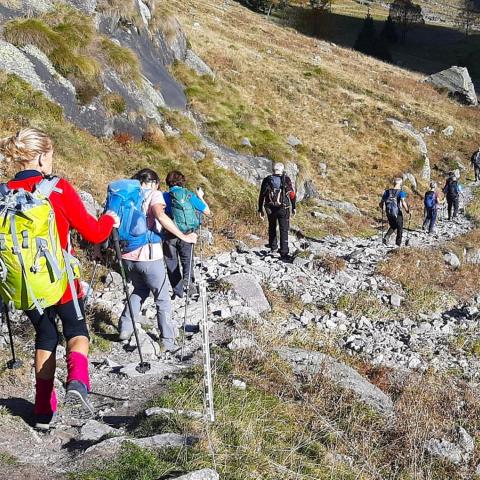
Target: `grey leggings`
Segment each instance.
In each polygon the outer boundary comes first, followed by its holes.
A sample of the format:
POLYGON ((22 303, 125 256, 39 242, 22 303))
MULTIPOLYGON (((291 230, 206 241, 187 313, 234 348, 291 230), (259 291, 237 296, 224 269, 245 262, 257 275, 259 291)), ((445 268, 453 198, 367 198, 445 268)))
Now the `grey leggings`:
MULTIPOLYGON (((156 306, 158 326, 163 344, 168 349, 174 348, 175 344, 175 329, 171 317, 171 303, 169 293, 169 284, 165 269, 163 259, 151 261, 135 261, 125 260, 124 262, 128 276, 134 288, 130 298, 134 315, 137 317, 143 303, 152 291, 156 306)), ((120 326, 121 330, 133 328, 127 304, 120 319, 120 326)))

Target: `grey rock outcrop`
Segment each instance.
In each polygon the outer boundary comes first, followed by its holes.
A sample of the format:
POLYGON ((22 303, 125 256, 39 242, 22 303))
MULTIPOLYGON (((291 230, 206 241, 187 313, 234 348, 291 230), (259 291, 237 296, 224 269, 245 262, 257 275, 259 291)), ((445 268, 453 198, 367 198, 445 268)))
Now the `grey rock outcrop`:
POLYGON ((444 255, 444 260, 446 263, 454 268, 459 268, 461 264, 461 263, 457 255, 452 252, 449 252, 444 255))
POLYGON ((80 433, 80 439, 83 441, 97 441, 107 435, 117 432, 115 429, 103 423, 99 422, 95 420, 88 420, 82 427, 80 433))
POLYGON ((252 275, 239 273, 225 277, 223 280, 232 286, 232 290, 241 298, 246 302, 246 306, 251 308, 259 314, 270 311, 271 309, 270 305, 266 297, 258 280, 252 275))
POLYGON ((450 68, 434 74, 426 78, 425 81, 432 84, 439 89, 446 89, 452 97, 467 105, 478 106, 478 99, 475 90, 475 88, 467 68, 463 67, 453 66, 450 68))
POLYGON ((382 414, 387 415, 393 415, 393 403, 390 397, 389 397, 377 387, 369 382, 354 369, 346 365, 323 353, 298 349, 288 348, 284 348, 278 351, 281 358, 290 363, 295 374, 309 374, 311 375, 322 374, 326 376, 333 382, 339 386, 356 394, 360 400, 382 414))
POLYGON ((407 122, 403 122, 393 118, 388 118, 387 121, 389 123, 397 130, 412 138, 417 143, 417 147, 419 152, 422 156, 428 156, 428 151, 427 146, 423 137, 412 125, 412 124, 407 122))

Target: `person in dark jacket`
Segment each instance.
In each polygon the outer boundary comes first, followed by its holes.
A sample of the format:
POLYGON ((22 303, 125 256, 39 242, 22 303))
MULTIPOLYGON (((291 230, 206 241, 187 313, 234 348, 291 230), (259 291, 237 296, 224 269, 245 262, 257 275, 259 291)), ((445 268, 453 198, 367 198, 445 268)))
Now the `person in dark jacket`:
POLYGON ((280 235, 280 253, 282 261, 289 261, 289 256, 288 235, 289 231, 290 215, 294 216, 296 212, 296 196, 291 179, 285 173, 285 169, 283 163, 274 163, 273 174, 265 177, 262 183, 258 203, 258 211, 262 221, 267 213, 269 228, 269 239, 268 246, 273 253, 278 249, 277 234, 277 224, 278 224, 280 235))
POLYGON ((475 176, 475 182, 476 182, 480 181, 480 146, 479 149, 472 154, 471 161, 475 176))
POLYGON ((450 172, 443 190, 446 198, 448 210, 448 220, 452 220, 456 218, 458 214, 459 206, 459 200, 461 195, 463 195, 462 191, 462 187, 459 183, 455 172, 450 172))
POLYGON ((411 213, 409 207, 406 201, 407 194, 402 189, 403 182, 401 178, 395 178, 392 188, 385 190, 379 205, 383 212, 384 208, 389 224, 389 228, 383 240, 383 244, 387 245, 392 234, 396 231, 396 245, 401 247, 403 232, 403 208, 407 213, 411 213))

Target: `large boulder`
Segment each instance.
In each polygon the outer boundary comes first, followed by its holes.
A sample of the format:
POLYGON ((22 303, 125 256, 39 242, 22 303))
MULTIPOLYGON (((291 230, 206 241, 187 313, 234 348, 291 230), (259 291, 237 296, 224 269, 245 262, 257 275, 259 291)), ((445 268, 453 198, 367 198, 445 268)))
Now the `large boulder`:
POLYGON ((380 413, 387 416, 393 414, 393 403, 391 398, 349 366, 336 360, 328 355, 322 353, 300 349, 288 348, 282 348, 278 352, 281 358, 290 364, 295 374, 300 375, 308 374, 313 375, 321 374, 327 377, 331 381, 343 389, 353 392, 363 402, 380 413))
POLYGON ((258 280, 253 276, 248 274, 238 273, 223 278, 223 281, 230 285, 235 293, 245 302, 248 307, 252 308, 255 312, 259 314, 270 311, 271 309, 270 305, 266 297, 258 280))
POLYGON ((426 78, 425 81, 432 84, 439 89, 446 89, 452 97, 467 105, 478 105, 478 100, 473 83, 467 68, 463 67, 453 66, 450 68, 434 74, 426 78))

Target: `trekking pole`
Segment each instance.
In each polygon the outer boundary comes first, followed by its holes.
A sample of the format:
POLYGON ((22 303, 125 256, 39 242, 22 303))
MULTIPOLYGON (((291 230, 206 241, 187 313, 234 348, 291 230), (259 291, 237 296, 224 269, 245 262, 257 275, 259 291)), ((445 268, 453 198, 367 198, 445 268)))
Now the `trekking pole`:
POLYGON ((381 226, 382 240, 383 242, 384 234, 384 210, 382 207, 382 211, 381 226))
POLYGON ((186 288, 186 298, 184 312, 183 330, 183 334, 181 352, 181 360, 183 362, 186 339, 186 325, 188 312, 190 292, 190 288, 193 268, 194 266, 194 245, 192 242, 191 247, 191 254, 190 263, 186 288))
POLYGON ((121 251, 118 231, 115 227, 112 232, 112 238, 114 245, 115 251, 119 266, 120 270, 125 294, 128 308, 131 320, 133 325, 133 329, 140 358, 140 362, 136 368, 139 373, 145 373, 151 369, 150 363, 144 361, 139 340, 138 333, 132 308, 128 286, 128 281, 126 272, 124 268, 121 251))
POLYGON ((22 361, 16 358, 15 350, 14 346, 12 330, 9 312, 9 308, 8 304, 4 304, 4 308, 3 312, 6 320, 9 338, 12 359, 7 362, 7 369, 17 369, 24 365, 22 361))
POLYGON ((408 230, 407 239, 405 243, 406 246, 408 247, 410 243, 410 239, 411 233, 410 227, 412 215, 410 211, 409 213, 409 218, 407 230, 408 230))
POLYGON ((210 422, 214 423, 215 419, 213 391, 213 384, 211 370, 211 361, 210 348, 209 331, 208 316, 206 282, 202 279, 199 283, 199 287, 202 309, 202 334, 203 356, 203 365, 204 375, 203 379, 204 387, 204 408, 206 416, 210 422))

